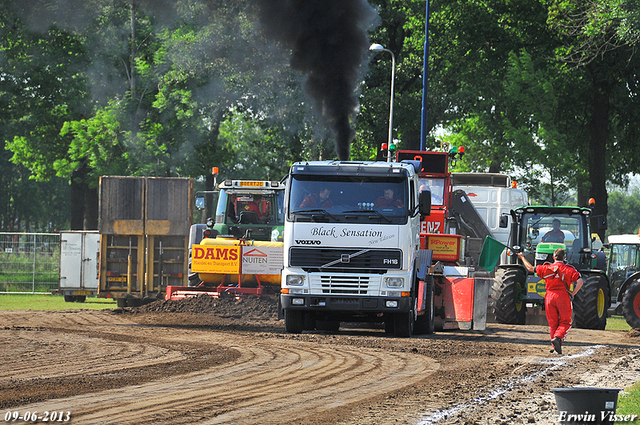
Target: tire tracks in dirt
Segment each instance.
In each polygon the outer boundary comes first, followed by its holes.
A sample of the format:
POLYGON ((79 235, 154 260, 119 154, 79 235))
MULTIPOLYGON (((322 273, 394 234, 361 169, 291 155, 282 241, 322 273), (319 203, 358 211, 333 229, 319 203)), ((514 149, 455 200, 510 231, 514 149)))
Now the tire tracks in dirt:
POLYGON ((422 356, 361 349, 353 350, 346 347, 312 347, 299 343, 274 340, 252 343, 248 338, 229 335, 219 335, 211 339, 213 343, 234 342, 228 346, 241 352, 240 358, 233 364, 136 386, 24 406, 21 410, 70 410, 75 422, 84 424, 105 423, 189 423, 197 422, 213 424, 230 423, 283 423, 410 385, 438 368, 438 364, 422 356))
MULTIPOLYGON (((83 370, 113 366, 117 369, 128 368, 166 361, 179 361, 180 349, 170 350, 166 346, 185 344, 208 344, 239 352, 239 357, 234 361, 215 367, 134 385, 20 406, 20 411, 70 411, 74 422, 83 424, 124 423, 204 423, 213 424, 234 423, 257 424, 290 422, 411 385, 439 368, 439 364, 427 357, 410 353, 393 353, 383 350, 327 344, 319 344, 276 338, 256 338, 251 335, 190 329, 180 330, 144 325, 138 326, 125 318, 107 314, 88 314, 55 314, 48 325, 60 331, 34 330, 53 345, 69 340, 68 356, 60 359, 65 365, 75 358, 75 366, 83 370), (117 342, 118 338, 135 334, 137 342, 117 342), (151 349, 155 345, 163 350, 151 349)), ((40 370, 29 371, 16 360, 15 367, 21 377, 50 375, 54 372, 44 365, 40 370)), ((25 341, 33 331, 23 325, 37 325, 26 319, 16 337, 25 341)), ((66 367, 60 373, 69 373, 70 369, 66 367)))

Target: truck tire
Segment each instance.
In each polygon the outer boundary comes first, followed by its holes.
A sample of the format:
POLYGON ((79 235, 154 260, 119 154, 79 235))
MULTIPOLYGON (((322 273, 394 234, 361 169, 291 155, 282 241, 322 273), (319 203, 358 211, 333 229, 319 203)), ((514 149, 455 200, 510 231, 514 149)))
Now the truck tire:
POLYGON ((604 330, 606 326, 607 310, 610 304, 610 296, 608 282, 605 276, 598 274, 583 274, 583 279, 584 283, 582 287, 574 297, 573 303, 574 319, 574 325, 576 328, 604 330))
POLYGON ((524 299, 527 289, 526 275, 523 270, 515 268, 499 268, 496 272, 492 288, 491 296, 494 301, 494 312, 497 322, 505 324, 511 324, 524 325, 526 320, 526 307, 524 299))
POLYGON ((386 313, 384 319, 384 325, 385 333, 390 334, 395 334, 395 321, 393 315, 389 313, 386 313))
POLYGON ((412 307, 410 311, 402 313, 396 313, 394 317, 394 322, 395 334, 397 337, 410 338, 413 334, 415 322, 415 308, 412 303, 412 307))
POLYGON ((626 289, 622 302, 622 308, 625 319, 630 326, 635 329, 640 329, 640 281, 635 281, 626 289))
POLYGON ((285 328, 286 332, 298 334, 302 332, 304 327, 304 312, 299 310, 295 310, 285 309, 284 314, 285 328))
MULTIPOLYGON (((425 282, 425 310, 424 314, 418 316, 414 326, 414 334, 418 335, 423 334, 431 334, 434 332, 435 324, 434 292, 434 282, 432 276, 427 276, 425 282)), ((414 308, 418 309, 416 304, 414 308)))

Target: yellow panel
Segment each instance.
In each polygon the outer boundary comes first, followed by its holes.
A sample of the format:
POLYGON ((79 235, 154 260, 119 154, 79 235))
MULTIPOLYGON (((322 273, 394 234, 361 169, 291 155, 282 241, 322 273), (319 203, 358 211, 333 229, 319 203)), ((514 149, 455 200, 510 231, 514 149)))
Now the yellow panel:
POLYGON ((209 273, 219 273, 236 274, 240 272, 241 258, 241 247, 237 246, 221 245, 193 245, 192 250, 192 260, 191 267, 192 271, 198 273, 202 272, 209 273))

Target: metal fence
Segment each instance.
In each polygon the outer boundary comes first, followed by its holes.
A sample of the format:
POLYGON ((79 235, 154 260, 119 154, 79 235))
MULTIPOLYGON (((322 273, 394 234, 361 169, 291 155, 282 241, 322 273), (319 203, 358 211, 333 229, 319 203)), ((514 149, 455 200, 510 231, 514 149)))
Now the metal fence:
POLYGON ((0 232, 0 293, 26 293, 31 294, 50 293, 58 288, 60 260, 60 235, 56 233, 20 233, 0 232))

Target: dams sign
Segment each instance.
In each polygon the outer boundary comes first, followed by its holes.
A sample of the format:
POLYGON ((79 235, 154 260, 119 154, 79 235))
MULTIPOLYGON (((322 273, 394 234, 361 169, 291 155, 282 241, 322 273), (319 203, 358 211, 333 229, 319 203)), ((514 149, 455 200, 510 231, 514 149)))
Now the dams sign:
POLYGON ((198 273, 243 274, 267 274, 280 275, 283 265, 283 250, 282 246, 274 247, 251 246, 207 245, 193 245, 192 252, 191 271, 198 273))

